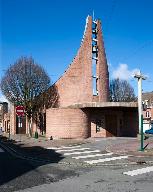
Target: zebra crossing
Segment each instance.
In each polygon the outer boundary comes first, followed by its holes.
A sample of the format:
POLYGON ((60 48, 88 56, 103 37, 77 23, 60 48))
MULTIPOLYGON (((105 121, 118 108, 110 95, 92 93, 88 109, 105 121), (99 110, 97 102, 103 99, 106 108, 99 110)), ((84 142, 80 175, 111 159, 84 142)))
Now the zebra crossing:
POLYGON ((128 156, 121 156, 117 157, 107 158, 95 160, 88 161, 84 161, 89 164, 94 164, 106 162, 111 161, 117 160, 124 159, 128 158, 128 156))
POLYGON ((118 160, 125 159, 129 158, 128 157, 127 155, 124 155, 116 157, 109 157, 114 155, 116 155, 111 152, 106 152, 102 153, 99 149, 94 149, 94 150, 88 147, 82 147, 79 145, 75 145, 77 146, 63 146, 55 148, 48 148, 46 149, 51 149, 56 151, 57 153, 61 153, 62 155, 71 157, 72 159, 81 160, 85 163, 92 165, 106 162, 118 160))
MULTIPOLYGON (((106 152, 102 153, 99 149, 94 149, 94 150, 88 147, 83 147, 80 145, 75 145, 73 146, 69 146, 53 147, 49 147, 46 149, 51 149, 56 151, 56 152, 61 154, 64 156, 69 157, 76 160, 81 160, 85 163, 89 164, 90 165, 100 164, 100 163, 116 161, 124 159, 128 159, 129 156, 127 155, 115 156, 117 155, 111 152, 106 152)), ((141 168, 124 172, 121 174, 125 175, 130 176, 135 176, 151 172, 153 172, 153 166, 149 166, 147 167, 141 168)))
POLYGON ((153 166, 150 166, 142 168, 129 171, 125 172, 123 172, 124 175, 133 176, 135 176, 143 174, 148 173, 153 171, 153 166))

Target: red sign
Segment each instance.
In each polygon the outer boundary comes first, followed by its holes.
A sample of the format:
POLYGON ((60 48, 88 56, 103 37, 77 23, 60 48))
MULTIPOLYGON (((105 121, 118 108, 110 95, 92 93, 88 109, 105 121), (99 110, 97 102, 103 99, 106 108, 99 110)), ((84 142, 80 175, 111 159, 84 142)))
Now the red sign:
POLYGON ((16 114, 19 116, 23 116, 24 114, 24 106, 16 106, 16 114))

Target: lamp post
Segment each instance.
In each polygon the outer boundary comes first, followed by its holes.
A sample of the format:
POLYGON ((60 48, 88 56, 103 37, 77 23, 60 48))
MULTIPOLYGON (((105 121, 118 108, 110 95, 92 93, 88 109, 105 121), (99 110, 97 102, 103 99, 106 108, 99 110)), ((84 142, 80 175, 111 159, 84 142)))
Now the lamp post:
POLYGON ((146 80, 146 77, 143 76, 140 70, 138 73, 134 75, 135 76, 133 77, 138 79, 138 106, 139 122, 139 133, 141 136, 141 145, 140 150, 143 151, 144 151, 143 142, 143 118, 142 103, 142 80, 146 80))

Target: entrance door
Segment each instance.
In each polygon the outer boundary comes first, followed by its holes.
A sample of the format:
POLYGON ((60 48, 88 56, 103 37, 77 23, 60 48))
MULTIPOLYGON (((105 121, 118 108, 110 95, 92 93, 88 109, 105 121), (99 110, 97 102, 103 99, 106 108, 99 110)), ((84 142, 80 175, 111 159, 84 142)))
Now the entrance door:
POLYGON ((16 116, 16 134, 26 134, 26 117, 24 116, 25 117, 20 117, 16 116))
POLYGON ((106 129, 107 133, 106 131, 106 136, 117 136, 117 116, 115 115, 106 115, 106 129))

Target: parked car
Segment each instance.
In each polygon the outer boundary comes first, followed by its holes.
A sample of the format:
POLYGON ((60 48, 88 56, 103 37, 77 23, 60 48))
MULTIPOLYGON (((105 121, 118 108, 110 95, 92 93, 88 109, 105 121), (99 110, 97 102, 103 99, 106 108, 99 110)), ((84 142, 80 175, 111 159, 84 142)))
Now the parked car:
POLYGON ((153 134, 153 126, 152 124, 151 129, 146 130, 145 133, 148 134, 153 134))

